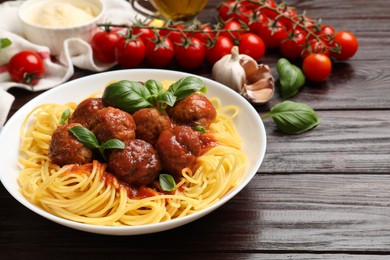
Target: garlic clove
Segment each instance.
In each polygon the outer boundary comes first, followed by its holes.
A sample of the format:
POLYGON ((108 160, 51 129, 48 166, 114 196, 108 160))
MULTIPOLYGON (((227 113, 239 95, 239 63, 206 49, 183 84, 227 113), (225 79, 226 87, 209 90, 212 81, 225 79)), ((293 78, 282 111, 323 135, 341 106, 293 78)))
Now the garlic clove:
POLYGON ((274 90, 270 88, 267 88, 258 90, 251 91, 253 90, 247 90, 246 95, 248 99, 254 103, 264 103, 270 100, 272 97, 274 93, 274 90))

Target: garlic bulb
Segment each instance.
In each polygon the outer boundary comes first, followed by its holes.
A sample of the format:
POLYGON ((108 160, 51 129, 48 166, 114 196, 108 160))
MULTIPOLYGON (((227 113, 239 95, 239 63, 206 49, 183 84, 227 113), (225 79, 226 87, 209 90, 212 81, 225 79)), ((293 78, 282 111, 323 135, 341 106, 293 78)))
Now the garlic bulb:
POLYGON ((274 93, 274 79, 268 66, 262 64, 258 65, 254 59, 247 55, 243 54, 239 54, 237 45, 232 48, 231 54, 225 56, 215 63, 212 69, 212 75, 215 80, 231 88, 251 101, 255 103, 264 103, 270 100, 274 93))

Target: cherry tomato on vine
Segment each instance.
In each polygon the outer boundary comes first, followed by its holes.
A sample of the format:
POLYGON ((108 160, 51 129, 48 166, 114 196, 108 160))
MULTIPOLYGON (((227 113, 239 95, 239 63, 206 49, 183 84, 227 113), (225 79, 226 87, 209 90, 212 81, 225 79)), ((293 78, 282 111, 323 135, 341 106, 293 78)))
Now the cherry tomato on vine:
POLYGON ((132 68, 137 66, 144 60, 146 51, 145 46, 141 38, 138 37, 134 39, 128 39, 124 37, 122 37, 117 43, 115 47, 115 53, 116 59, 118 63, 119 64, 127 68, 132 68))
POLYGON ((245 11, 242 16, 241 19, 241 21, 245 23, 248 27, 249 28, 249 32, 253 33, 258 34, 259 28, 263 26, 262 23, 263 20, 264 22, 264 16, 258 9, 257 11, 252 9, 251 10, 245 11))
POLYGON ((326 55, 319 53, 312 53, 307 56, 303 61, 302 69, 306 77, 310 80, 316 82, 320 82, 324 81, 330 76, 332 68, 332 64, 330 58, 326 55))
POLYGON ((305 47, 306 42, 306 38, 305 33, 298 29, 294 29, 293 36, 291 30, 289 32, 291 38, 281 42, 280 46, 280 50, 283 55, 287 58, 293 59, 301 57, 302 52, 305 47))
POLYGON ((282 41, 288 37, 288 35, 286 31, 286 27, 280 22, 278 21, 277 20, 275 24, 267 19, 265 19, 264 23, 263 21, 263 26, 259 28, 259 32, 258 33, 259 35, 263 40, 267 48, 278 48, 282 41))
POLYGON ((241 25, 238 21, 232 20, 226 23, 222 29, 223 30, 228 30, 231 32, 221 32, 220 35, 223 36, 230 38, 233 42, 235 41, 239 41, 242 33, 238 30, 243 30, 242 26, 241 25))
POLYGON ((167 30, 161 29, 159 33, 160 33, 161 36, 165 36, 168 35, 167 37, 173 42, 171 43, 177 44, 182 42, 182 38, 185 37, 186 37, 186 35, 182 30, 186 29, 185 28, 183 25, 179 24, 171 26, 168 27, 176 30, 167 30))
POLYGON ((148 28, 132 28, 132 35, 135 36, 139 36, 144 42, 149 39, 153 39, 155 36, 155 34, 153 30, 148 28))
POLYGON ((246 33, 241 36, 241 40, 239 46, 239 53, 241 54, 245 54, 251 57, 255 60, 257 61, 261 60, 265 53, 265 46, 263 40, 258 36, 252 33, 246 33))
POLYGON ((274 0, 269 0, 265 3, 266 5, 266 7, 264 7, 257 9, 259 10, 266 16, 272 19, 273 19, 278 15, 276 11, 266 8, 267 7, 274 8, 278 7, 277 6, 274 0))
POLYGON ((180 66, 186 69, 193 69, 198 67, 204 62, 206 53, 206 47, 202 44, 200 40, 196 38, 191 38, 187 40, 186 39, 183 45, 176 45, 175 48, 175 56, 177 61, 180 66))
POLYGON ((146 58, 149 63, 153 66, 158 68, 162 68, 167 66, 173 59, 174 55, 174 46, 172 42, 169 38, 162 38, 155 36, 153 40, 148 39, 150 40, 145 41, 146 53, 146 58))
POLYGON ((213 64, 221 58, 226 55, 231 53, 231 49, 232 49, 234 45, 233 41, 229 38, 221 35, 219 35, 215 40, 214 44, 206 50, 206 57, 209 63, 213 64))
POLYGON ((196 32, 192 34, 192 36, 197 38, 198 39, 204 44, 206 45, 207 44, 215 37, 215 33, 214 32, 210 32, 212 31, 212 27, 206 24, 202 24, 195 27, 195 30, 202 30, 202 32, 196 32))
POLYGON ((309 54, 314 53, 320 53, 325 55, 329 57, 330 53, 329 47, 327 43, 320 39, 312 39, 311 41, 310 39, 309 45, 302 53, 302 58, 304 58, 308 56, 309 54))
POLYGON ((334 46, 338 46, 342 49, 340 53, 336 53, 332 52, 332 56, 339 60, 345 60, 349 59, 354 56, 358 49, 358 42, 355 36, 351 33, 347 31, 341 31, 337 32, 334 38, 334 43, 333 41, 334 46))
POLYGON ((316 34, 319 35, 324 42, 328 43, 332 41, 335 35, 335 30, 332 26, 328 25, 321 25, 320 28, 319 32, 316 34))
POLYGON ((115 46, 117 42, 121 39, 121 37, 118 33, 111 31, 101 31, 94 34, 91 40, 91 46, 93 53, 93 57, 97 60, 101 62, 103 62, 110 63, 115 62, 116 58, 115 57, 115 46))
POLYGON ((31 51, 21 51, 13 56, 10 60, 8 66, 8 70, 12 80, 15 82, 27 84, 32 86, 36 84, 43 77, 45 70, 45 66, 41 56, 35 52, 31 51))
POLYGON ((283 14, 282 15, 279 20, 282 24, 286 26, 286 28, 291 29, 293 25, 293 21, 296 16, 297 18, 297 13, 296 9, 292 7, 287 5, 284 9, 280 8, 279 7, 279 11, 283 14))
POLYGON ((232 0, 234 1, 226 1, 221 4, 218 9, 218 14, 220 18, 224 21, 233 20, 240 20, 240 15, 244 12, 250 7, 249 3, 244 3, 247 1, 236 1, 232 0))

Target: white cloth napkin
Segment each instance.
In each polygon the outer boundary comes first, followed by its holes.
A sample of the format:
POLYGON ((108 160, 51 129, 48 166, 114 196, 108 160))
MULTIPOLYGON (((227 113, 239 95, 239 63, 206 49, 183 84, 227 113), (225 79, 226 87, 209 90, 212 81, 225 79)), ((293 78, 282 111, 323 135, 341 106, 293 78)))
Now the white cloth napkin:
MULTIPOLYGON (((0 51, 0 131, 4 123, 13 101, 14 97, 6 91, 12 87, 17 87, 33 91, 39 91, 48 89, 56 86, 68 80, 74 73, 74 66, 92 71, 103 71, 113 67, 116 63, 102 64, 93 60, 92 50, 89 44, 83 40, 76 38, 67 39, 64 43, 63 50, 59 56, 51 60, 50 53, 50 48, 34 44, 23 38, 22 27, 17 14, 19 6, 24 1, 8 1, 0 4, 0 38, 7 38, 11 40, 12 44, 6 48, 0 51), (45 76, 34 86, 12 82, 9 74, 7 71, 7 64, 13 55, 22 50, 30 50, 35 51, 42 56, 45 64, 45 76)), ((106 8, 106 22, 121 24, 125 23, 128 24, 134 23, 136 19, 143 19, 131 7, 128 1, 122 0, 102 0, 106 8)))

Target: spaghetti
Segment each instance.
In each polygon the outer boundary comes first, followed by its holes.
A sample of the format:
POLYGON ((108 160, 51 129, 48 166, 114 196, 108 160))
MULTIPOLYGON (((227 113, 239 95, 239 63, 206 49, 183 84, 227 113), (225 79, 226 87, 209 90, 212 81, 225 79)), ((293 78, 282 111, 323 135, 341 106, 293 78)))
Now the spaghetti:
POLYGON ((96 161, 83 165, 66 165, 62 167, 51 163, 48 153, 51 135, 60 123, 61 114, 68 108, 72 113, 78 104, 68 103, 63 105, 53 104, 45 104, 37 107, 29 114, 22 125, 20 154, 19 161, 23 167, 18 178, 22 194, 31 202, 41 207, 48 212, 60 217, 74 221, 94 225, 117 226, 125 225, 130 226, 136 226, 162 222, 189 215, 206 208, 215 203, 225 195, 237 185, 246 167, 246 155, 240 150, 241 140, 235 129, 233 119, 238 115, 238 108, 234 106, 222 106, 218 98, 211 98, 217 113, 216 120, 211 124, 209 130, 218 144, 199 157, 194 172, 187 168, 183 169, 182 173, 183 177, 172 194, 161 194, 156 192, 150 196, 139 199, 133 199, 128 196, 129 189, 112 175, 106 172, 106 164, 96 161))

